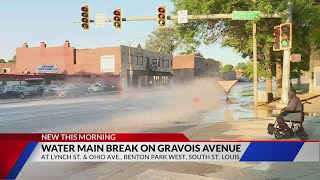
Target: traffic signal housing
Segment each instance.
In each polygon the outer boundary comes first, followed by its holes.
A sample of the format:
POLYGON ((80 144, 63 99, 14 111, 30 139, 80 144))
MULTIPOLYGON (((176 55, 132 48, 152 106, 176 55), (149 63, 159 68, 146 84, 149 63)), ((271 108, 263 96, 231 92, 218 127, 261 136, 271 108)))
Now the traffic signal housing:
POLYGON ((163 28, 167 27, 167 17, 166 10, 166 6, 159 6, 158 11, 158 26, 159 28, 163 28))
POLYGON ((113 13, 114 15, 114 26, 116 30, 118 29, 122 29, 122 15, 121 8, 117 8, 119 9, 115 9, 113 13))
POLYGON ((281 49, 280 42, 281 44, 280 35, 280 24, 279 26, 275 26, 273 30, 273 40, 274 42, 273 47, 273 51, 280 51, 281 49))
POLYGON ((280 25, 280 35, 281 33, 280 39, 280 43, 281 41, 280 46, 281 50, 291 49, 292 45, 292 24, 290 23, 285 23, 280 25))
POLYGON ((90 28, 90 22, 89 9, 89 5, 83 5, 81 8, 82 14, 81 12, 82 20, 81 18, 82 25, 82 29, 85 30, 89 30, 90 28))

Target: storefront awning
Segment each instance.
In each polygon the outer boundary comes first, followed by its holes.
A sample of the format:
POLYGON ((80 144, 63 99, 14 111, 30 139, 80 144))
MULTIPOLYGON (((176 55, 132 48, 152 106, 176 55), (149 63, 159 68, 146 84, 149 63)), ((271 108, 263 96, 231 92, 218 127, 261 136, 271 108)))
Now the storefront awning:
POLYGON ((38 81, 43 80, 43 78, 26 78, 25 81, 38 81))

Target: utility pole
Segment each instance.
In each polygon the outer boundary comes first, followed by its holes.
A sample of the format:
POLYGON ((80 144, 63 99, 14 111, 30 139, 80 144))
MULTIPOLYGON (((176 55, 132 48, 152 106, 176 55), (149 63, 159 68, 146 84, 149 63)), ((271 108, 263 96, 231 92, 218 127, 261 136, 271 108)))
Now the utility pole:
POLYGON ((129 69, 130 83, 129 82, 131 88, 133 84, 133 76, 132 65, 131 50, 131 42, 129 39, 129 54, 128 52, 129 58, 129 69))
POLYGON ((110 19, 110 0, 108 0, 108 19, 110 19))
MULTIPOLYGON (((252 33, 253 37, 253 76, 254 80, 253 82, 254 98, 254 107, 257 108, 258 106, 258 81, 257 62, 257 45, 256 34, 257 26, 256 28, 256 23, 257 22, 253 21, 253 29, 252 33)), ((254 6, 255 8, 256 1, 257 0, 254 0, 254 6)))
MULTIPOLYGON (((291 50, 289 49, 285 49, 283 52, 283 69, 282 84, 282 88, 281 101, 280 106, 283 106, 287 104, 288 102, 288 92, 290 85, 290 58, 291 50)), ((288 14, 286 22, 289 23, 293 22, 292 21, 292 12, 293 6, 292 2, 290 2, 286 5, 288 5, 288 14)))

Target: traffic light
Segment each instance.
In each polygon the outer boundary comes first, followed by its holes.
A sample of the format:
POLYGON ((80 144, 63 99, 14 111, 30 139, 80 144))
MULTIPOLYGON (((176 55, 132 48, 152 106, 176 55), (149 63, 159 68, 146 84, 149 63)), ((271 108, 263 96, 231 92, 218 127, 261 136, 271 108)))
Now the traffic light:
POLYGON ((158 27, 161 28, 165 28, 167 26, 166 21, 167 21, 166 6, 159 6, 158 11, 158 27))
POLYGON ((90 28, 90 24, 89 9, 89 5, 83 5, 81 8, 82 14, 81 12, 82 20, 81 18, 82 26, 83 30, 89 30, 90 28))
POLYGON ((275 26, 273 32, 273 38, 274 42, 273 47, 273 51, 279 51, 281 50, 280 45, 280 24, 279 26, 275 26))
POLYGON ((280 35, 281 33, 280 40, 281 40, 280 47, 282 50, 289 49, 291 48, 292 44, 292 24, 290 23, 285 23, 280 25, 280 35))
POLYGON ((113 13, 114 15, 114 25, 115 29, 121 29, 122 27, 122 13, 120 7, 119 9, 115 9, 113 13))

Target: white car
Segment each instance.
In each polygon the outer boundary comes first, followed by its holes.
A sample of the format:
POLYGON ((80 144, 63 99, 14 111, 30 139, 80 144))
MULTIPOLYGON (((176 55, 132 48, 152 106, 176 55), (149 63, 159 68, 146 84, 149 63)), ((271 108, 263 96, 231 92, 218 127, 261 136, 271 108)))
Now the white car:
POLYGON ((94 92, 99 92, 103 91, 103 89, 100 85, 96 84, 94 85, 92 85, 88 88, 89 92, 93 93, 94 92))

